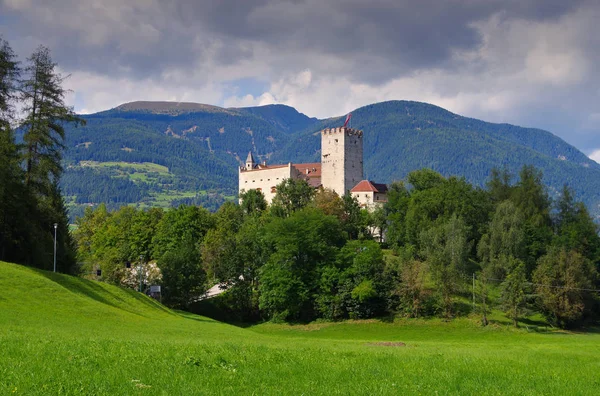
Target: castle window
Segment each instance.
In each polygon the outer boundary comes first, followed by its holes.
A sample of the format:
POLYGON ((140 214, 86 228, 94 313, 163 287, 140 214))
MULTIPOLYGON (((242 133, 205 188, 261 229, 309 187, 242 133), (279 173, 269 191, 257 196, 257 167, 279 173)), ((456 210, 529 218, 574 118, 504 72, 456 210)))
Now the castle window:
POLYGON ((248 183, 247 179, 245 182, 246 183, 248 183))
POLYGON ((262 192, 262 189, 260 188, 255 189, 260 192, 262 192))
POLYGON ((338 141, 338 139, 335 139, 336 144, 338 141))
POLYGON ((273 186, 271 188, 271 193, 276 193, 276 188, 277 187, 273 186))

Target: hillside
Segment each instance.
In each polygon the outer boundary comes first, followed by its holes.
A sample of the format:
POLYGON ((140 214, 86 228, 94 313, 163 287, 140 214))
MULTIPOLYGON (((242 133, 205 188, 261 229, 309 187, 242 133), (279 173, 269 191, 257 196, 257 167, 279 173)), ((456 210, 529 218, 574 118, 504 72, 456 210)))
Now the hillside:
MULTIPOLYGON (((524 128, 508 124, 496 124, 459 116, 436 106, 417 102, 391 101, 366 106, 353 111, 352 127, 365 130, 364 152, 366 177, 385 183, 403 179, 410 171, 426 167, 436 170, 445 176, 455 175, 462 176, 475 185, 484 186, 492 168, 507 166, 515 176, 524 164, 532 164, 543 171, 545 183, 549 186, 551 194, 555 194, 565 182, 574 189, 578 198, 584 200, 596 214, 600 214, 600 166, 575 148, 549 132, 537 129, 524 128)), ((293 157, 296 161, 313 161, 319 159, 320 139, 317 132, 322 128, 341 125, 343 118, 334 118, 323 121, 302 133, 274 158, 275 161, 293 157)))
POLYGON ((298 325, 263 324, 250 329, 241 329, 198 316, 168 310, 152 300, 135 292, 96 282, 0 262, 0 368, 0 394, 94 394, 98 395, 163 394, 369 394, 425 393, 464 394, 594 394, 597 384, 599 342, 597 334, 545 333, 510 330, 499 326, 479 327, 476 320, 460 319, 447 323, 434 320, 421 320, 386 323, 372 320, 298 325))
MULTIPOLYGON (((280 162, 312 162, 320 159, 320 142, 318 132, 321 128, 341 125, 343 117, 320 120, 310 118, 290 107, 281 105, 225 109, 204 104, 159 102, 132 102, 110 110, 86 116, 87 126, 69 129, 65 162, 66 171, 62 185, 71 205, 73 214, 80 214, 83 207, 101 202, 114 206, 135 203, 144 206, 166 206, 188 203, 201 204, 215 210, 225 199, 233 199, 237 192, 237 168, 251 149, 259 161, 280 162)), ((353 111, 352 127, 365 130, 365 173, 368 178, 387 183, 404 178, 412 170, 429 167, 445 175, 460 175, 476 185, 484 185, 492 167, 507 166, 515 175, 524 164, 532 164, 544 171, 545 179, 553 195, 567 182, 596 215, 600 214, 600 166, 575 148, 546 131, 503 124, 494 124, 457 115, 436 106, 417 102, 391 101, 366 106, 353 111)))

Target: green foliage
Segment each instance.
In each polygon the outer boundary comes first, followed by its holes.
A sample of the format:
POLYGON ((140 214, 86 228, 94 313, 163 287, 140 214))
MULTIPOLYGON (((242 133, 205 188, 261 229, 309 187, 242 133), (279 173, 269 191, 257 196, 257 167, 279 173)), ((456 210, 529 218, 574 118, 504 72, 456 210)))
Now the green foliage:
POLYGON ((437 225, 421 233, 422 254, 426 261, 440 296, 441 307, 446 318, 450 318, 453 314, 453 297, 460 289, 462 283, 461 278, 465 273, 470 248, 470 244, 467 238, 468 228, 464 221, 454 214, 447 222, 441 222, 437 225))
POLYGON ((499 203, 489 225, 488 233, 482 236, 478 246, 478 255, 482 263, 482 267, 487 268, 486 274, 490 276, 503 279, 511 267, 513 259, 523 259, 525 256, 525 248, 524 221, 520 211, 510 200, 499 203))
POLYGON ((56 65, 52 62, 49 51, 42 46, 29 58, 25 69, 21 70, 14 54, 7 42, 0 38, 0 258, 46 269, 52 269, 54 265, 54 237, 56 233, 56 270, 62 272, 75 273, 77 269, 75 258, 75 248, 70 233, 66 208, 58 183, 62 172, 61 162, 64 136, 64 124, 71 122, 78 124, 80 120, 63 102, 65 92, 62 86, 63 79, 56 71, 56 65), (18 130, 23 132, 23 144, 16 144, 13 126, 21 124, 18 130), (15 117, 15 107, 24 118, 18 122, 15 117))
POLYGON ((576 251, 555 248, 539 259, 539 264, 533 275, 536 291, 539 296, 544 311, 551 322, 563 328, 571 327, 579 322, 591 305, 588 301, 592 299, 590 291, 598 274, 590 261, 576 251))
POLYGON ((167 211, 164 215, 162 220, 158 225, 152 240, 152 256, 157 259, 161 259, 162 255, 171 250, 176 249, 182 241, 192 241, 196 243, 200 242, 210 228, 214 227, 214 220, 211 215, 206 209, 199 207, 182 205, 178 208, 167 211))
POLYGON ((281 218, 276 218, 266 226, 266 241, 271 245, 274 252, 265 265, 261 268, 260 279, 260 308, 264 310, 272 317, 284 319, 314 319, 314 313, 311 298, 317 291, 319 269, 334 260, 337 250, 344 242, 339 221, 335 217, 324 215, 321 211, 311 208, 306 208, 292 213, 289 217, 281 218))
POLYGON ((518 327, 518 319, 523 313, 523 307, 526 301, 527 289, 526 281, 527 282, 525 266, 523 262, 517 259, 513 259, 509 264, 510 268, 505 280, 501 285, 502 291, 502 297, 507 317, 512 320, 515 327, 518 327))
POLYGON ((267 209, 267 204, 263 193, 256 189, 251 189, 240 194, 241 205, 244 212, 248 215, 259 215, 267 209))
MULTIPOLYGON (((104 279, 132 287, 122 263, 139 254, 147 254, 148 261, 157 260, 161 271, 165 255, 178 268, 200 268, 196 283, 186 284, 170 273, 170 294, 177 296, 166 302, 182 306, 200 297, 205 289, 217 284, 227 290, 217 305, 231 318, 238 320, 310 321, 319 318, 334 320, 369 318, 398 313, 410 317, 442 315, 446 320, 476 312, 481 314, 483 325, 490 323, 494 309, 502 308, 515 325, 522 319, 529 302, 531 272, 536 270, 538 254, 556 246, 579 252, 592 266, 598 265, 596 244, 599 238, 589 214, 572 197, 565 201, 546 227, 547 202, 538 172, 526 167, 522 173, 527 180, 504 185, 506 194, 479 189, 458 178, 445 178, 428 170, 414 175, 436 181, 408 190, 399 182, 390 188, 390 199, 384 207, 371 213, 361 209, 356 200, 349 196, 339 197, 330 191, 322 190, 309 198, 305 183, 285 183, 280 190, 280 206, 267 210, 260 209, 264 201, 260 193, 243 196, 241 205, 226 203, 213 215, 203 208, 183 206, 164 213, 160 210, 143 211, 127 208, 111 213, 104 207, 87 211, 77 230, 80 259, 103 268, 104 279), (394 235, 393 250, 384 252, 368 231, 374 224, 394 235), (539 197, 524 203, 516 201, 527 190, 539 197), (541 223, 542 233, 531 235, 529 227, 541 223), (472 287, 471 278, 475 272, 478 279, 472 287)), ((582 303, 586 312, 581 318, 592 322, 597 310, 594 299, 585 298, 582 303)), ((196 309, 206 308, 214 304, 195 304, 196 309)))
POLYGON ((164 301, 167 305, 179 308, 187 309, 193 298, 199 297, 205 290, 206 275, 202 265, 201 257, 194 240, 191 234, 186 234, 180 242, 175 246, 164 253, 157 262, 162 274, 162 283, 164 290, 163 295, 164 301))
POLYGON ((276 186, 277 190, 276 194, 271 203, 271 209, 274 214, 281 217, 288 217, 297 211, 306 207, 311 201, 315 193, 314 189, 303 179, 286 179, 276 186))

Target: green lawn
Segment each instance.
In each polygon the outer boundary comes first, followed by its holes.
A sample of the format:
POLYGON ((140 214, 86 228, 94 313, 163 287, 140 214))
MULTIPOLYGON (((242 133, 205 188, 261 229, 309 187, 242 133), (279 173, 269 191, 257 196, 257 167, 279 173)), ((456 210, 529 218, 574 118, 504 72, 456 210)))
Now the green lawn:
POLYGON ((447 323, 436 320, 417 320, 388 323, 369 321, 299 325, 262 324, 248 329, 242 329, 197 316, 171 311, 135 292, 81 279, 0 263, 0 394, 143 394, 156 395, 227 394, 534 394, 597 394, 600 387, 600 335, 559 332, 530 332, 503 326, 479 327, 475 319, 461 319, 447 323), (402 343, 406 346, 382 346, 381 341, 402 343))

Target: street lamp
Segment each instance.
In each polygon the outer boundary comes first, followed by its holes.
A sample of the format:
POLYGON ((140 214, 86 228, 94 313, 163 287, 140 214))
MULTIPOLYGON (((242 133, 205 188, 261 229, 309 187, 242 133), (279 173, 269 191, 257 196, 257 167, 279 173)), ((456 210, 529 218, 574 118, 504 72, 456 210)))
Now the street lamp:
POLYGON ((53 272, 56 272, 56 263, 57 245, 57 228, 58 224, 56 223, 53 224, 54 228, 54 268, 53 272))

